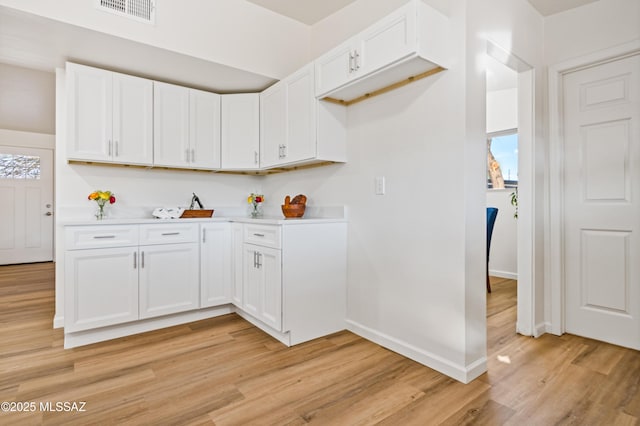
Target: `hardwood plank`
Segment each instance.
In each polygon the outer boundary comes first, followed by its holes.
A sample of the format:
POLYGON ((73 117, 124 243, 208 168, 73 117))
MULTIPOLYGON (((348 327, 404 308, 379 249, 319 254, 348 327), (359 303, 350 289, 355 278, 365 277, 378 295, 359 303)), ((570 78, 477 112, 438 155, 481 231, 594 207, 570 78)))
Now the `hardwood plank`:
POLYGON ((54 264, 0 266, 0 401, 86 401, 86 412, 58 412, 0 413, 0 425, 174 424, 187 425, 301 425, 309 423, 333 425, 524 424, 640 424, 640 352, 570 335, 545 335, 536 339, 515 334, 516 281, 491 277, 493 293, 487 296, 488 373, 466 386, 435 371, 345 331, 289 348, 233 314, 64 351, 62 330, 51 330, 54 311, 54 264))

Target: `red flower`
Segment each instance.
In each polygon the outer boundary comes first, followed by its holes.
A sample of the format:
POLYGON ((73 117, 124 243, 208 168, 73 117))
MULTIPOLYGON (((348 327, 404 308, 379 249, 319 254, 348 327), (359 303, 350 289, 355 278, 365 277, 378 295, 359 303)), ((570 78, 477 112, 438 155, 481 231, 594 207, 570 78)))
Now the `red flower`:
POLYGON ((116 200, 115 196, 112 195, 109 199, 110 204, 114 204, 116 201, 116 200))
POLYGON ((255 199, 255 200, 257 203, 261 203, 263 200, 261 196, 257 196, 255 199))

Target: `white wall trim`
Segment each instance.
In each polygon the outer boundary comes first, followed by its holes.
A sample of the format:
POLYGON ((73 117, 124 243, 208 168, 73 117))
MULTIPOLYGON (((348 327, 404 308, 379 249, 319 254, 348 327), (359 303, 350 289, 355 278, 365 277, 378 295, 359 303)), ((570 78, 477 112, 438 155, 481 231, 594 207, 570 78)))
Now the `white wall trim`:
POLYGON ((90 330, 71 333, 66 333, 64 339, 64 348, 67 349, 113 339, 146 332, 182 324, 198 321, 236 312, 232 304, 225 305, 154 318, 90 330))
POLYGON ((545 245, 545 281, 549 283, 550 296, 548 300, 549 306, 549 317, 545 328, 554 334, 559 335, 565 333, 564 314, 565 292, 564 272, 563 205, 563 165, 564 153, 562 96, 564 74, 585 67, 614 60, 632 54, 640 52, 640 39, 638 39, 556 64, 549 67, 548 75, 549 105, 549 196, 548 211, 546 217, 547 229, 545 245))
POLYGON ((518 274, 516 273, 505 271, 501 271, 489 269, 489 275, 492 276, 502 278, 517 280, 518 278, 518 274))
POLYGON ((36 148, 55 150, 55 135, 40 133, 19 131, 7 129, 0 129, 0 145, 19 147, 36 148))
POLYGON ((536 139, 535 128, 535 69, 512 52, 504 49, 491 40, 487 40, 487 54, 518 73, 518 114, 519 156, 519 210, 517 228, 517 269, 518 273, 517 296, 517 333, 530 336, 534 334, 536 289, 535 264, 535 187, 535 143, 536 139))
POLYGON ((468 383, 487 371, 487 358, 483 357, 466 366, 458 364, 427 351, 400 340, 351 320, 347 320, 347 329, 352 332, 366 339, 406 357, 436 370, 463 383, 468 383))
POLYGON ((64 327, 64 318, 63 316, 55 315, 53 321, 53 328, 55 329, 64 327))

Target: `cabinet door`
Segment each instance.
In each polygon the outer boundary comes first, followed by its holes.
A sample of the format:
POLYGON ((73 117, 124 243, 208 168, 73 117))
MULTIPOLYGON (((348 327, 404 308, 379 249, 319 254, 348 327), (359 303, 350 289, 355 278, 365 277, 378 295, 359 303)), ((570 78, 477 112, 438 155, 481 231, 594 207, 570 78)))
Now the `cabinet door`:
POLYGON ((232 292, 231 294, 232 302, 241 309, 244 303, 243 292, 243 270, 244 266, 243 259, 243 225, 239 223, 231 223, 232 255, 231 262, 233 266, 232 285, 232 292))
POLYGON ((201 226, 200 259, 200 273, 201 307, 206 307, 219 305, 229 303, 231 299, 232 270, 231 257, 231 225, 228 223, 214 223, 201 226))
POLYGON ((138 320, 138 287, 137 246, 127 248, 113 248, 67 251, 65 255, 65 332, 73 332, 138 320))
POLYGON ((67 155, 69 159, 102 161, 110 161, 112 154, 112 72, 75 64, 69 63, 66 65, 67 77, 66 88, 67 96, 68 120, 67 155))
POLYGON ((283 163, 295 162, 316 157, 316 109, 317 101, 314 94, 313 66, 311 64, 286 79, 287 119, 287 136, 282 159, 283 163))
POLYGON ((260 167, 268 167, 280 164, 283 158, 284 146, 286 144, 287 128, 286 89, 285 83, 281 81, 272 86, 260 94, 260 167))
POLYGON ((189 118, 190 122, 189 133, 189 167, 204 169, 219 169, 221 149, 220 144, 220 95, 208 92, 190 89, 189 94, 190 105, 189 110, 189 118))
POLYGON ((414 3, 410 3, 373 25, 359 36, 356 51, 355 65, 357 76, 359 77, 380 69, 416 52, 416 9, 414 3))
POLYGON ((261 291, 260 318, 264 323, 281 332, 282 326, 282 281, 281 258, 281 251, 276 249, 268 248, 260 248, 257 267, 260 272, 261 278, 261 291))
POLYGON ((274 329, 280 331, 282 327, 282 291, 281 250, 263 247, 248 244, 244 244, 244 299, 243 310, 274 329))
POLYGON ((113 138, 112 147, 113 161, 118 163, 150 165, 153 163, 153 82, 146 79, 115 73, 113 73, 113 138))
POLYGON ((171 244, 140 247, 139 271, 140 309, 140 318, 148 318, 180 312, 196 309, 199 307, 199 256, 197 243, 190 243, 186 244, 171 244))
POLYGON ((154 165, 174 167, 188 167, 190 155, 189 148, 189 89, 187 88, 164 83, 154 82, 154 159, 154 165))
POLYGON ((316 88, 315 93, 318 97, 322 96, 333 90, 338 88, 346 83, 353 78, 354 69, 354 45, 349 41, 338 46, 314 61, 315 67, 316 88))
POLYGON ((249 94, 237 94, 221 95, 221 144, 222 148, 221 161, 221 168, 226 170, 235 169, 247 170, 259 168, 260 118, 260 96, 256 93, 249 94))
POLYGON ((248 244, 244 244, 243 249, 243 300, 242 309, 256 318, 260 319, 261 303, 261 293, 262 279, 261 272, 257 267, 257 258, 260 247, 248 244))

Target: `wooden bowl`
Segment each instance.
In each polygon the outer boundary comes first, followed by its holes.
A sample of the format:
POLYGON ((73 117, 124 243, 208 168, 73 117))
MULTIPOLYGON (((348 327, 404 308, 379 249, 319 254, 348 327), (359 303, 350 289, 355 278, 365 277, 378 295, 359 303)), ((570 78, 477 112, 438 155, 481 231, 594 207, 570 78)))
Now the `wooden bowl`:
POLYGON ((299 218, 303 216, 305 211, 305 204, 286 204, 281 206, 283 214, 287 218, 299 218))

